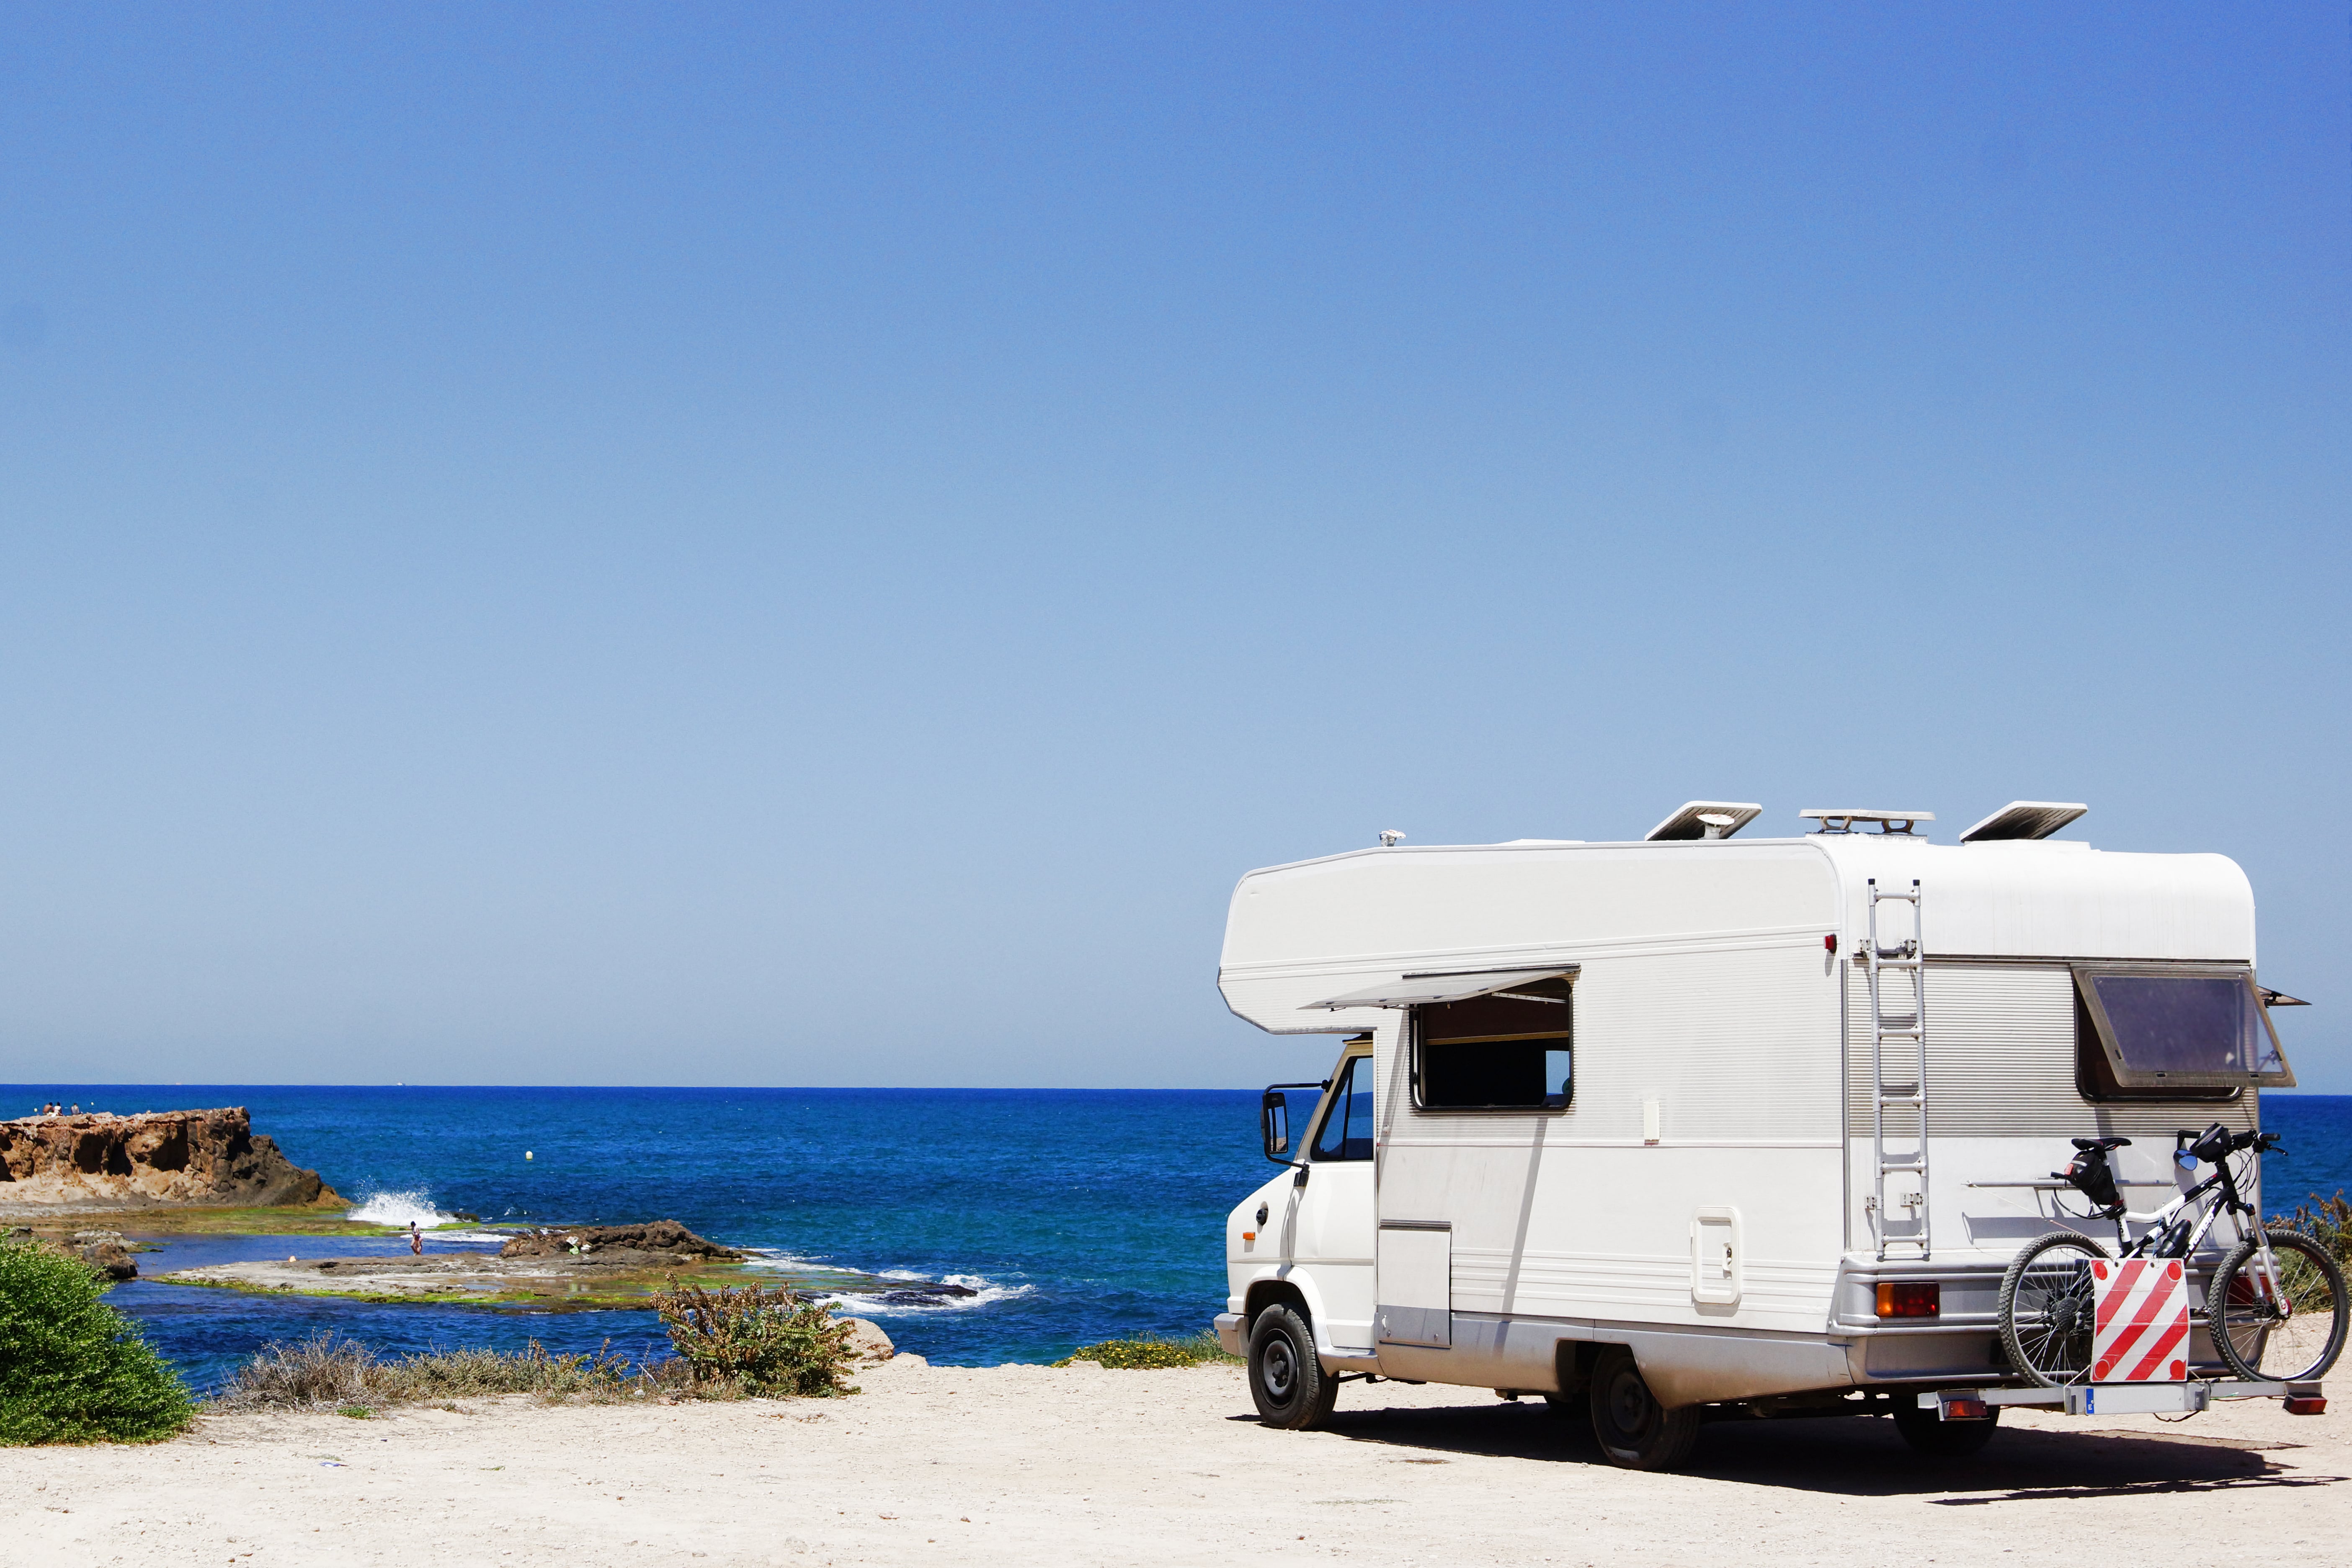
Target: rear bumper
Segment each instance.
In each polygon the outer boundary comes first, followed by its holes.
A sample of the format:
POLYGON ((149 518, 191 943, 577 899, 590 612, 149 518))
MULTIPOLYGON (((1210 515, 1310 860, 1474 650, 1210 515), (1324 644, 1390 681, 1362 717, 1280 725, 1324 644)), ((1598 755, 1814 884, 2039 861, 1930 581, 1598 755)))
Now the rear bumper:
POLYGON ((1226 1353, 1240 1356, 1246 1352, 1244 1336, 1244 1320, 1240 1314, 1228 1312, 1218 1314, 1213 1323, 1220 1344, 1226 1353))

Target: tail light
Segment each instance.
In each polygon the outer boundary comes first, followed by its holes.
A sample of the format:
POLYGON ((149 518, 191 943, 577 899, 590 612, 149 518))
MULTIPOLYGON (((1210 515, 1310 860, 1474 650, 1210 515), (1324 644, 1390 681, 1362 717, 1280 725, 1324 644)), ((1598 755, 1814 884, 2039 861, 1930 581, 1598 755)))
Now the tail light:
POLYGON ((2286 1413, 2298 1415, 2313 1415, 2325 1414, 2327 1401, 2323 1397, 2314 1396, 2291 1396, 2284 1399, 2284 1404, 2286 1413))
POLYGON ((1876 1315, 1883 1319, 1900 1319, 1937 1318, 1940 1313, 1940 1284, 1934 1281, 1882 1281, 1876 1285, 1876 1315))

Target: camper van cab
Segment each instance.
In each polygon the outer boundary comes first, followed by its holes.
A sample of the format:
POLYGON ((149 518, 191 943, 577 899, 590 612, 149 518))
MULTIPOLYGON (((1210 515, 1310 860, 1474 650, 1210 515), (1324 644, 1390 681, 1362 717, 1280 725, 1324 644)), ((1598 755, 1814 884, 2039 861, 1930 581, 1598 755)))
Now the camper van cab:
MULTIPOLYGON (((2020 1245, 2079 1217, 2083 1201, 2052 1179, 2079 1136, 2126 1135, 2116 1172, 2136 1210, 2171 1196, 2179 1129, 2256 1127, 2260 1087, 2293 1083, 2255 980, 2254 900, 2240 868, 2221 855, 2116 853, 2047 837, 2082 806, 2018 802, 1946 845, 1917 832, 1928 813, 1816 811, 1803 837, 1741 839, 1754 805, 1692 802, 1637 844, 1538 840, 1460 847, 1383 846, 1249 872, 1232 896, 1219 982, 1231 1010, 1270 1033, 1336 1036, 1328 1079, 1268 1090, 1262 1131, 1278 1171, 1228 1219, 1229 1304, 1216 1322, 1225 1348, 1246 1358, 1260 1415, 1274 1426, 1311 1426, 1329 1413, 1340 1380, 1438 1382, 1538 1396, 1591 1420, 1612 1460, 1647 1468, 1680 1462, 1710 1405, 1756 1415, 1890 1410, 1916 1446, 1945 1453, 1980 1446, 1991 1421, 1939 1423, 1922 1390, 2019 1383, 2001 1352, 1996 1298, 2020 1245)), ((2224 1223, 2189 1269, 2194 1293, 2233 1234, 2224 1223)), ((2220 1365, 2200 1321, 2190 1361, 2220 1365)))

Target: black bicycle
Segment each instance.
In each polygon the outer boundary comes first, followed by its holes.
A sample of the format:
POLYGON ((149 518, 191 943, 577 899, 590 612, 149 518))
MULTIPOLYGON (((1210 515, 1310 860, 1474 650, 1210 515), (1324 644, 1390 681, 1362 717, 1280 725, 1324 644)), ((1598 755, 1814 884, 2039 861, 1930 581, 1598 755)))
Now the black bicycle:
POLYGON ((2210 1164, 2212 1173, 2151 1214, 2126 1210, 2109 1160, 2110 1152, 2131 1142, 2120 1137, 2072 1140, 2079 1154, 2063 1172, 2053 1173, 2093 1202, 2096 1213, 2074 1217, 2112 1219, 2118 1234, 2116 1255, 2081 1233, 2060 1230, 2021 1248, 2004 1276, 1999 1300, 2001 1339, 2013 1367, 2042 1386, 2061 1386, 2090 1380, 2095 1322, 2093 1262, 2111 1258, 2189 1259, 2226 1213, 2240 1236, 2211 1272, 2202 1314, 2192 1311, 2231 1372, 2246 1380, 2287 1383, 2315 1382, 2332 1367, 2345 1345, 2347 1321, 2347 1285, 2338 1264, 2318 1239, 2297 1230, 2265 1226, 2255 1205, 2247 1201, 2231 1158, 2244 1154, 2249 1170, 2261 1154, 2279 1147, 2275 1133, 2232 1133, 2215 1122, 2200 1133, 2181 1132, 2175 1158, 2186 1168, 2210 1164), (2136 1241, 2129 1235, 2133 1225, 2147 1227, 2136 1241))

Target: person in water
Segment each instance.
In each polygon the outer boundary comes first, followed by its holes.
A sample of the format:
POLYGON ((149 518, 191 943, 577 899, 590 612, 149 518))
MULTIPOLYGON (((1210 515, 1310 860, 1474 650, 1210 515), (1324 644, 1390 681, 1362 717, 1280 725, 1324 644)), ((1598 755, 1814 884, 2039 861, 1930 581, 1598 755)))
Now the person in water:
POLYGON ((411 1254, 421 1257, 423 1252, 422 1234, 417 1222, 412 1219, 410 1229, 411 1254))

